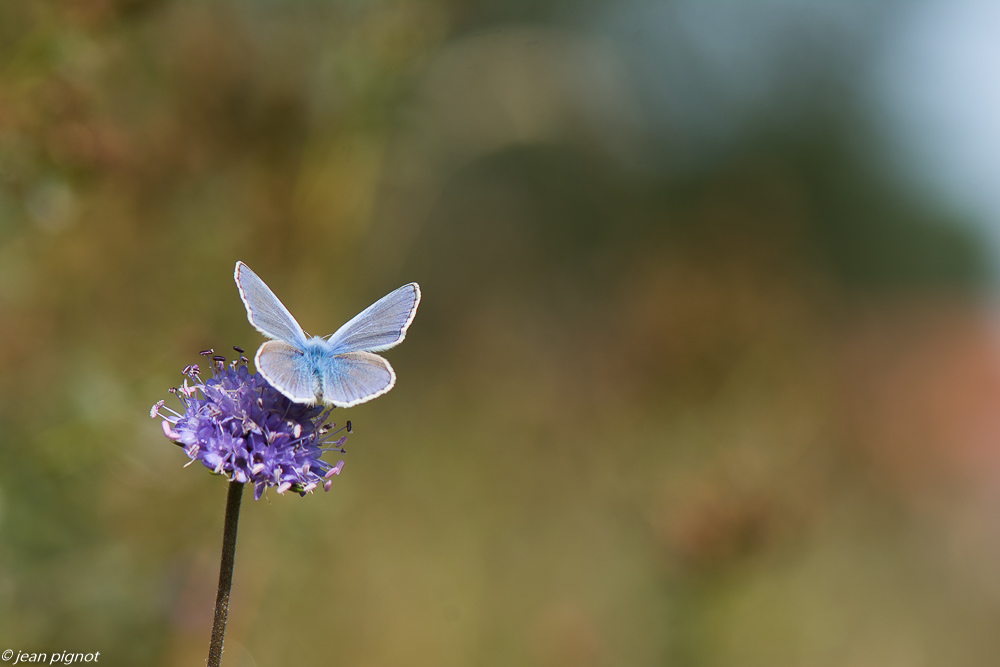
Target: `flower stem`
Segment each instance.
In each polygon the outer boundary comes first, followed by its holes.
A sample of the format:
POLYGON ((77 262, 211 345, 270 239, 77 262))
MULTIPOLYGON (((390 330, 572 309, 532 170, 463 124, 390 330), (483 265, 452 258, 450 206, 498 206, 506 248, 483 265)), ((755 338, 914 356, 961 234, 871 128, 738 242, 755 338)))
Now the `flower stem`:
POLYGON ((229 485, 225 515, 223 540, 219 581, 207 667, 220 667, 223 648, 223 642, 228 611, 234 566, 236 540, 240 507, 244 483, 232 481, 229 485))

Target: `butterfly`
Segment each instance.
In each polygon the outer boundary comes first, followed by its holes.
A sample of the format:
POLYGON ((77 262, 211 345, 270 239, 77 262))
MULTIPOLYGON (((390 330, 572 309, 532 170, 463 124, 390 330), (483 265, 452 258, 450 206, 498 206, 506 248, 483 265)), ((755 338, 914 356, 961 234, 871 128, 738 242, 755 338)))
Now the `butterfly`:
POLYGON ((402 342, 416 312, 421 296, 418 283, 410 283, 391 292, 368 307, 326 338, 315 336, 309 338, 289 312, 263 281, 239 260, 235 267, 234 277, 250 323, 270 340, 263 343, 256 352, 255 366, 268 382, 293 402, 313 404, 321 402, 344 408, 355 406, 386 393, 395 385, 395 373, 388 361, 374 352, 390 349, 402 342))

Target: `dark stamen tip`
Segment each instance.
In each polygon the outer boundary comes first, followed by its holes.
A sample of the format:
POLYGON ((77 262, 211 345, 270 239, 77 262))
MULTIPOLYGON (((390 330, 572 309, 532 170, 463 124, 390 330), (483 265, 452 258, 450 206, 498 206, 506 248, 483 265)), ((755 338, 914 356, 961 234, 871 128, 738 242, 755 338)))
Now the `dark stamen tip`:
POLYGON ((216 362, 220 362, 224 363, 226 360, 225 356, 219 355, 214 355, 213 357, 212 355, 212 360, 216 362))
POLYGON ((233 346, 233 349, 237 352, 242 355, 245 351, 244 349, 238 346, 233 346))
POLYGON ((214 353, 214 349, 210 348, 211 349, 204 350, 199 353, 200 355, 204 356, 208 356, 213 354, 214 353))
POLYGON ((350 420, 349 419, 346 423, 346 428, 348 433, 352 433, 352 425, 350 420))

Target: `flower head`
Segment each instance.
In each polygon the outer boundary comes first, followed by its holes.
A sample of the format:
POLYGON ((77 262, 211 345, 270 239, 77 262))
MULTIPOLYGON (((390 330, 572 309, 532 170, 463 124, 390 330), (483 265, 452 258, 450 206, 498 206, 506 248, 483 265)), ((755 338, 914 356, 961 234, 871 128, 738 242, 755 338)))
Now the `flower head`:
POLYGON ((208 350, 201 353, 210 359, 212 378, 203 381, 198 365, 187 366, 183 371, 185 378, 181 386, 170 390, 181 402, 184 411, 179 413, 165 406, 162 400, 152 406, 149 416, 162 418, 163 431, 167 438, 182 447, 191 460, 188 464, 198 460, 215 474, 225 475, 233 481, 254 483, 254 498, 258 500, 267 486, 276 487, 279 494, 291 489, 303 495, 321 485, 329 491, 333 475, 339 475, 344 463, 339 460, 334 466, 320 458, 328 451, 344 452, 343 446, 347 435, 331 441, 341 430, 351 431, 349 420, 340 430, 326 421, 332 409, 292 402, 274 388, 258 373, 250 373, 245 356, 227 365, 225 357, 208 350))

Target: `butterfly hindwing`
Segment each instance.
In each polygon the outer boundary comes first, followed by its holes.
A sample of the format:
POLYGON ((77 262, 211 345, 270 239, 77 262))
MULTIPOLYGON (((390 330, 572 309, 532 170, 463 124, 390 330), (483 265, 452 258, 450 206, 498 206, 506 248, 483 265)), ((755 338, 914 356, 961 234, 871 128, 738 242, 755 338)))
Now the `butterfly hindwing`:
POLYGON ((258 370, 269 383, 294 402, 305 403, 316 403, 318 398, 319 379, 302 351, 282 341, 267 341, 260 346, 255 357, 255 364, 258 370))
POLYGON ((323 401, 343 408, 350 407, 367 401, 389 391, 395 383, 395 374, 389 362, 379 355, 361 351, 326 356, 320 369, 323 401))

